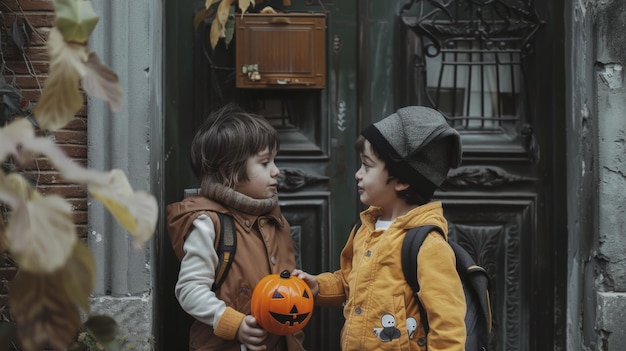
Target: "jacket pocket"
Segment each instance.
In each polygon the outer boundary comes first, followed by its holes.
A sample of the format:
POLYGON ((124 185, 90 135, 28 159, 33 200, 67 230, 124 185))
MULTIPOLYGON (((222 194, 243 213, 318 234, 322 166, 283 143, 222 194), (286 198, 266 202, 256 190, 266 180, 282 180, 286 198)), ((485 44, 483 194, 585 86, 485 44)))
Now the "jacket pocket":
POLYGON ((373 332, 369 340, 373 349, 407 351, 411 350, 411 343, 409 339, 409 333, 413 326, 418 327, 411 320, 407 321, 406 309, 404 301, 404 295, 395 295, 378 306, 377 311, 372 311, 374 314, 370 320, 373 324, 372 328, 373 332))

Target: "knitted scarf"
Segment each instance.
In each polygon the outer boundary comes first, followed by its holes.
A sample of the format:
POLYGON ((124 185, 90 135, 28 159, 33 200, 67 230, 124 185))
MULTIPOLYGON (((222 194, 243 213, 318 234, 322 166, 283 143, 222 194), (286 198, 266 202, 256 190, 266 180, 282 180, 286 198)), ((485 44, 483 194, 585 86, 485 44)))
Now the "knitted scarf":
POLYGON ((202 195, 219 202, 226 206, 248 214, 257 215, 265 214, 269 212, 278 205, 278 198, 276 194, 271 198, 265 199, 255 199, 236 191, 233 189, 217 183, 211 182, 203 182, 201 192, 202 190, 202 195))

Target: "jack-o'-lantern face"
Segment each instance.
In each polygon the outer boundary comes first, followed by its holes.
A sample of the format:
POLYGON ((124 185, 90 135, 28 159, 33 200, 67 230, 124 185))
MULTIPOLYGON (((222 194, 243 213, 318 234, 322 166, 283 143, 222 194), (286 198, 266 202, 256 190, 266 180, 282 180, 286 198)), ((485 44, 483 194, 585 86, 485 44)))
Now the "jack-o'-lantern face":
POLYGON ((311 290, 304 281, 296 277, 291 277, 289 271, 283 271, 280 275, 276 274, 269 275, 260 280, 253 291, 251 303, 252 315, 255 317, 262 328, 273 334, 280 335, 286 335, 294 333, 302 329, 310 320, 314 304, 311 290))

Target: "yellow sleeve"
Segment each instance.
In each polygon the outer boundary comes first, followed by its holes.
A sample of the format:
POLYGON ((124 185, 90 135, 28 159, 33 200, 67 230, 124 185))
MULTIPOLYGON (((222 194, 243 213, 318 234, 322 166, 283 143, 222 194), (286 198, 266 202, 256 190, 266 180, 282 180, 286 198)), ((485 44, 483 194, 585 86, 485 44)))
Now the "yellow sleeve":
POLYGON ((239 312, 234 309, 230 307, 226 307, 224 312, 218 321, 217 325, 214 328, 214 334, 219 337, 226 340, 232 340, 236 339, 239 327, 240 327, 241 323, 245 316, 243 313, 239 312))
POLYGON ((349 292, 349 288, 347 279, 352 269, 353 245, 354 233, 351 233, 342 251, 340 258, 340 269, 332 273, 329 272, 318 275, 316 279, 319 285, 319 292, 315 299, 315 303, 322 306, 332 306, 339 307, 347 300, 349 292))

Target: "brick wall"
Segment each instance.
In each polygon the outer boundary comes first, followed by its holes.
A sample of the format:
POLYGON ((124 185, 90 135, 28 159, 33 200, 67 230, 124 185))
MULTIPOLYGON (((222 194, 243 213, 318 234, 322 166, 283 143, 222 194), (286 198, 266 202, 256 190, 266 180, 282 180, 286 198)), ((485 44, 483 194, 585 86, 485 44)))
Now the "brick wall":
MULTIPOLYGON (((12 82, 21 93, 25 103, 29 102, 34 106, 40 97, 47 76, 49 64, 45 43, 54 20, 53 2, 49 0, 0 0, 0 8, 2 24, 1 43, 2 56, 7 64, 3 74, 7 82, 12 82), (27 48, 22 52, 12 40, 12 34, 14 23, 22 24, 25 19, 33 29, 32 38, 27 48)), ((47 160, 42 158, 23 165, 4 165, 10 169, 18 170, 32 180, 42 194, 57 194, 63 196, 72 204, 78 233, 81 238, 86 239, 87 221, 87 193, 84 187, 65 182, 47 160)), ((67 154, 81 164, 87 165, 87 129, 86 106, 64 128, 49 135, 67 154)), ((0 261, 0 318, 7 316, 6 308, 7 288, 8 283, 15 273, 15 267, 9 257, 3 257, 0 261)))

